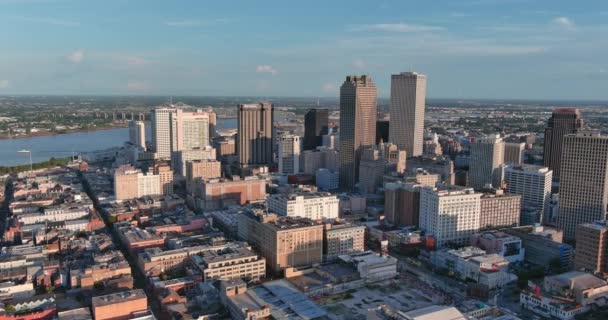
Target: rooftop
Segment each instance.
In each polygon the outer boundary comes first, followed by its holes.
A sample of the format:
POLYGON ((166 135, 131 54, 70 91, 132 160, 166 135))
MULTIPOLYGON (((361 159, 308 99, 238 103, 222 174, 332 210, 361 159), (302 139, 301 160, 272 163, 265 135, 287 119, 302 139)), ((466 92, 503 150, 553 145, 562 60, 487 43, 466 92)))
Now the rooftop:
POLYGON ((92 304, 94 307, 101 306, 109 305, 121 302, 136 300, 141 299, 146 299, 147 297, 145 293, 142 289, 137 289, 133 290, 114 293, 102 296, 92 297, 92 304))

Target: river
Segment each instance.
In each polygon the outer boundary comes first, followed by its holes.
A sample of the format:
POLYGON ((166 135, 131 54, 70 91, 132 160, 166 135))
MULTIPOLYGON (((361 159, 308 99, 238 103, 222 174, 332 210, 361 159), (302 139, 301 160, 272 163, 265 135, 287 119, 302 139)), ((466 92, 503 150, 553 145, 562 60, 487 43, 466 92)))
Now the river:
MULTIPOLYGON (((0 166, 12 166, 16 165, 29 164, 29 155, 18 153, 19 150, 31 150, 32 154, 32 159, 33 163, 45 161, 52 157, 65 157, 82 152, 98 150, 119 146, 128 140, 128 128, 121 128, 115 129, 73 133, 48 136, 11 139, 4 139, 0 140, 0 166)), ((217 130, 222 130, 236 128, 236 119, 232 118, 226 119, 218 119, 217 130)), ((151 140, 150 130, 150 126, 146 122, 146 139, 151 140)))

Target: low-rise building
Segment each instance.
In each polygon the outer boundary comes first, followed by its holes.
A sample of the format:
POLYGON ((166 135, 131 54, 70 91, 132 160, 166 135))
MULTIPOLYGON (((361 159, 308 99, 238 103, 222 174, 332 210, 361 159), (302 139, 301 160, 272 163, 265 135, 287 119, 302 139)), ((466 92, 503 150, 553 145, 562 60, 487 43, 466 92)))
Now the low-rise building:
POLYGON ((608 303, 608 283, 604 280, 588 273, 574 271, 558 275, 545 277, 542 286, 531 283, 528 290, 520 292, 520 305, 524 308, 529 310, 543 317, 548 318, 564 320, 571 320, 593 309, 605 307, 608 303))
POLYGON ((143 290, 138 289, 127 291, 114 293, 102 296, 93 297, 91 302, 94 318, 97 320, 124 320, 136 318, 138 316, 150 314, 147 302, 147 297, 143 290))
POLYGON ((459 249, 443 250, 435 251, 431 253, 431 262, 435 267, 447 269, 448 271, 453 272, 463 280, 471 280, 491 290, 505 285, 516 280, 516 276, 509 273, 508 270, 509 262, 497 254, 487 254, 484 250, 474 247, 464 247, 459 249))
POLYGON ((335 223, 326 223, 324 226, 324 251, 325 260, 332 260, 341 255, 350 254, 364 251, 365 235, 365 226, 361 225, 356 225, 345 223, 333 222, 335 223))
POLYGON ((572 246, 564 243, 562 243, 563 235, 562 231, 539 225, 525 226, 513 228, 502 229, 501 231, 517 237, 522 240, 522 245, 525 250, 525 261, 541 266, 548 266, 554 261, 560 261, 562 268, 570 268, 573 262, 574 250, 572 246))
POLYGON ((243 205, 249 202, 266 200, 266 180, 253 176, 242 179, 235 177, 231 179, 211 179, 204 181, 200 178, 193 180, 191 193, 195 199, 197 209, 204 210, 215 210, 236 205, 243 205))
POLYGON ((225 280, 236 279, 242 279, 248 281, 258 281, 264 277, 266 273, 266 260, 253 253, 248 247, 242 246, 229 246, 220 250, 208 250, 191 256, 191 259, 203 275, 203 281, 225 280))
POLYGON ((525 250, 522 246, 522 241, 518 237, 499 231, 488 231, 471 235, 471 246, 478 247, 490 254, 498 254, 511 263, 524 261, 525 255, 525 250))

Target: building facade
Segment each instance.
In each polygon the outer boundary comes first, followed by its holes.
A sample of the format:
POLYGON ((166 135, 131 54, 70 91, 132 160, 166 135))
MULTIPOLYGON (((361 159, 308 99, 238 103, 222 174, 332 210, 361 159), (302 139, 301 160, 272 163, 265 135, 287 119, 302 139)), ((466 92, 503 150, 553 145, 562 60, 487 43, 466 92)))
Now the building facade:
POLYGON ((583 121, 579 110, 572 108, 561 108, 553 111, 551 118, 548 121, 548 125, 545 129, 544 153, 543 162, 544 166, 554 171, 553 172, 553 177, 559 179, 561 170, 561 163, 563 139, 566 134, 573 134, 579 131, 583 125, 583 121))
POLYGON ((272 103, 267 102, 255 104, 242 104, 238 106, 237 128, 238 134, 237 153, 241 167, 247 167, 251 165, 267 165, 273 163, 273 145, 272 141, 273 135, 273 115, 274 111, 272 103))
POLYGON ((428 236, 433 236, 437 247, 440 248, 450 243, 463 245, 468 243, 470 236, 479 230, 480 226, 481 205, 480 204, 481 193, 475 193, 472 188, 465 188, 454 186, 443 185, 435 188, 427 187, 422 188, 420 192, 420 216, 419 221, 421 229, 426 231, 428 236))
POLYGON ((385 184, 385 210, 384 215, 388 222, 398 227, 415 226, 416 228, 419 224, 420 196, 420 189, 424 186, 417 183, 412 183, 395 182, 385 184))
POLYGON ((375 144, 377 110, 377 90, 375 85, 370 76, 363 75, 361 76, 347 76, 340 89, 340 174, 339 181, 341 189, 350 191, 354 188, 359 179, 359 174, 358 170, 361 156, 362 148, 371 146, 375 144))
POLYGON ((276 194, 270 195, 267 199, 267 205, 269 210, 281 216, 301 217, 308 218, 312 220, 327 219, 335 219, 339 217, 339 200, 336 195, 326 192, 298 192, 290 194, 276 194))
POLYGON ((408 156, 413 157, 422 155, 423 151, 426 86, 427 76, 414 72, 402 72, 402 73, 391 76, 391 90, 390 109, 391 123, 394 124, 389 126, 389 141, 397 145, 400 150, 405 150, 408 156))
POLYGON ((289 134, 285 134, 280 137, 279 142, 279 152, 278 156, 279 162, 279 172, 286 174, 296 174, 300 172, 300 152, 301 144, 300 137, 296 135, 289 134))
POLYGON ((534 208, 542 213, 538 222, 546 223, 550 222, 550 209, 552 176, 553 172, 549 168, 541 166, 525 164, 519 165, 511 165, 506 165, 505 172, 505 176, 506 192, 513 194, 517 194, 521 195, 522 207, 529 208, 534 208))
POLYGON ((557 226, 564 231, 565 239, 574 239, 577 225, 606 219, 606 212, 608 204, 608 136, 604 136, 594 132, 580 132, 576 134, 568 134, 564 136, 562 148, 559 202, 559 214, 557 220, 557 226))
POLYGON ((328 109, 322 109, 316 108, 310 110, 306 113, 304 121, 305 121, 304 126, 305 133, 303 143, 303 150, 313 150, 317 147, 322 145, 322 136, 328 134, 328 109))
POLYGON ((477 190, 484 189, 487 185, 491 185, 496 188, 500 188, 502 181, 502 173, 504 161, 504 156, 505 144, 499 134, 482 137, 472 143, 470 147, 469 178, 470 186, 477 190))
POLYGON ((504 164, 511 164, 518 165, 523 163, 525 154, 525 143, 512 143, 510 142, 505 144, 504 164))
POLYGON ((360 226, 348 224, 335 224, 327 223, 324 228, 324 250, 325 260, 332 260, 337 258, 341 255, 350 254, 364 251, 365 235, 366 226, 360 226))
POLYGON ((130 143, 143 149, 144 151, 146 148, 146 142, 145 127, 144 122, 140 121, 129 121, 129 141, 130 143))
POLYGON ((574 266, 575 270, 583 270, 597 274, 604 274, 608 273, 608 225, 606 220, 591 223, 579 224, 576 228, 576 253, 574 261, 574 266))
POLYGON ((492 229, 508 227, 515 227, 519 226, 521 209, 521 196, 517 194, 505 194, 501 188, 492 192, 484 193, 480 200, 481 209, 480 218, 480 229, 492 229))

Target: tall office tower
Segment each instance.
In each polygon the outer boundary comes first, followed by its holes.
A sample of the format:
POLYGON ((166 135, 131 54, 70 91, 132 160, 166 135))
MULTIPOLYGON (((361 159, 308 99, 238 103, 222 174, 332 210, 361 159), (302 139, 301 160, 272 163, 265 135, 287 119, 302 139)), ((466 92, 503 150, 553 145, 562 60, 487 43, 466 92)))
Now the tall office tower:
POLYGON ((402 73, 391 76, 391 88, 390 111, 389 141, 397 145, 400 150, 405 150, 410 158, 422 155, 423 150, 426 84, 426 76, 415 72, 402 72, 402 73))
POLYGON ((176 112, 170 115, 172 141, 171 143, 172 147, 171 151, 174 152, 183 150, 202 149, 210 145, 209 134, 209 115, 201 110, 197 110, 196 112, 186 112, 181 109, 177 109, 176 112))
POLYGON ((376 123, 376 144, 380 144, 381 142, 385 142, 385 143, 389 141, 389 130, 390 124, 388 120, 378 120, 376 123))
POLYGON ((241 167, 247 167, 251 165, 267 165, 272 163, 273 155, 273 145, 272 141, 273 133, 273 105, 268 102, 253 104, 242 104, 238 105, 238 115, 237 122, 238 138, 237 153, 241 167))
POLYGON ((416 183, 406 183, 399 181, 391 183, 387 183, 385 186, 385 216, 388 222, 398 227, 414 226, 417 227, 419 223, 420 189, 424 186, 416 183))
POLYGON ((606 219, 608 200, 608 136, 603 136, 598 133, 581 131, 576 134, 568 134, 564 136, 562 146, 559 203, 559 214, 557 220, 557 226, 564 231, 564 238, 569 239, 574 239, 576 227, 577 225, 606 219))
POLYGON ((427 236, 434 236, 437 248, 442 248, 451 243, 456 244, 464 245, 468 243, 471 235, 479 230, 480 226, 480 220, 481 206, 480 201, 481 193, 475 193, 472 188, 465 188, 455 186, 443 185, 436 187, 425 187, 420 190, 420 204, 419 219, 420 229, 426 231, 427 236))
POLYGON ((134 145, 143 148, 144 150, 146 149, 145 132, 145 127, 144 122, 138 121, 129 121, 129 142, 134 145))
POLYGON ((575 133, 582 128, 583 121, 579 110, 574 108, 561 108, 553 111, 552 115, 549 119, 547 128, 545 128, 544 140, 544 166, 554 171, 553 172, 553 177, 559 179, 560 177, 561 164, 563 140, 565 135, 575 133))
POLYGON ((524 160, 525 150, 525 143, 505 143, 504 163, 509 164, 509 163, 517 165, 522 164, 524 160))
POLYGON ((375 193, 377 188, 381 186, 387 163, 383 156, 377 148, 374 146, 363 150, 359 168, 359 188, 361 192, 372 194, 375 193))
POLYGON ((345 81, 340 88, 340 173, 339 182, 342 190, 352 190, 359 179, 359 166, 362 149, 371 146, 375 145, 377 108, 377 90, 375 85, 370 76, 364 75, 359 76, 347 76, 345 81))
POLYGON ((504 161, 504 154, 505 144, 499 134, 496 134, 483 137, 471 143, 470 150, 469 175, 470 186, 477 190, 481 190, 489 184, 496 188, 500 188, 502 183, 502 173, 504 161))
POLYGON ((328 109, 311 109, 306 113, 305 118, 305 131, 303 143, 303 150, 314 150, 318 146, 322 146, 322 136, 328 133, 328 109))
POLYGON ((540 220, 535 222, 548 223, 553 223, 550 219, 551 216, 550 211, 552 172, 549 168, 541 166, 525 164, 519 165, 511 165, 505 166, 505 176, 506 192, 513 194, 518 194, 522 196, 522 208, 533 208, 542 213, 541 214, 540 220))
POLYGON ((171 155, 172 147, 171 116, 171 115, 177 112, 177 109, 172 107, 161 107, 153 109, 151 118, 152 132, 152 142, 156 153, 156 157, 160 159, 170 159, 171 155))
POLYGON ((209 134, 209 143, 211 143, 215 137, 217 132, 217 115, 213 110, 212 108, 209 108, 207 112, 208 113, 209 121, 209 130, 208 128, 209 134))
POLYGON ((300 163, 300 154, 301 144, 300 137, 296 135, 285 134, 280 137, 279 144, 279 152, 278 156, 279 164, 279 172, 286 174, 295 174, 299 173, 300 169, 299 165, 300 163))

